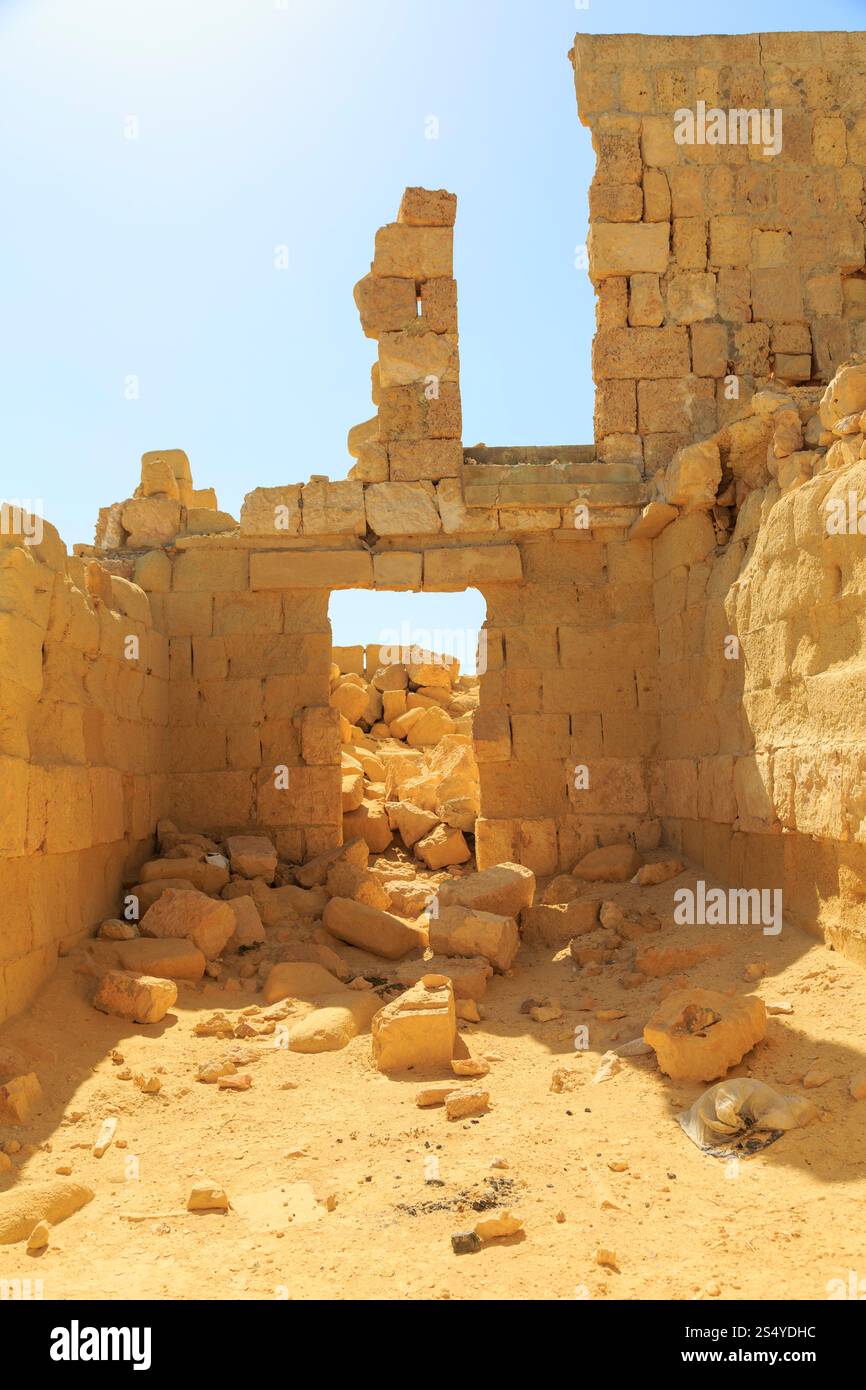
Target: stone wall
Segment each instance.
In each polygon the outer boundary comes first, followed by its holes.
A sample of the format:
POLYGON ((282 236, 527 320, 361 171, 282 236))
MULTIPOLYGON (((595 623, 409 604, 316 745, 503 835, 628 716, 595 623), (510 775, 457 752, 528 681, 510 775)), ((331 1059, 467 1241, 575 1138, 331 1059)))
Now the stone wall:
POLYGON ((580 118, 590 128, 598 162, 589 195, 589 269, 597 292, 597 329, 592 357, 596 385, 595 436, 600 459, 634 462, 650 477, 684 444, 706 435, 744 411, 752 391, 772 377, 784 383, 827 382, 852 352, 866 350, 866 279, 864 275, 864 173, 866 169, 866 33, 779 33, 696 37, 577 35, 572 53, 580 118), (699 102, 704 112, 781 112, 781 150, 762 143, 697 143, 699 102), (694 112, 696 143, 677 143, 677 111, 694 112), (736 399, 724 385, 728 376, 738 377, 736 399))
POLYGON ((166 808, 165 753, 168 716, 168 644, 154 628, 147 598, 138 587, 94 564, 70 557, 53 527, 42 521, 40 544, 30 544, 31 526, 6 509, 0 534, 0 996, 0 1019, 22 1008, 52 969, 59 950, 118 909, 123 880, 151 851, 153 827, 166 808))

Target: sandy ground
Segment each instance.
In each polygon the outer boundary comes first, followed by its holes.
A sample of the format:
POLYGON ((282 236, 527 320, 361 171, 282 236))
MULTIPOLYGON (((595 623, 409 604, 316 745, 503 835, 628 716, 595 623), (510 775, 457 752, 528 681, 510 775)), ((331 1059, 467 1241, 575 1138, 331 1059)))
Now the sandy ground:
MULTIPOLYGON (((416 1108, 417 1078, 388 1079, 371 1068, 369 1036, 358 1037, 342 1052, 309 1056, 287 1052, 267 1033, 235 1041, 194 1035, 193 1027, 219 1009, 254 1029, 263 1027, 261 994, 225 992, 218 983, 181 987, 177 1006, 162 1024, 140 1028, 103 1015, 87 1003, 91 986, 67 959, 29 1010, 0 1029, 0 1045, 22 1054, 41 1078, 46 1105, 24 1128, 0 1127, 0 1146, 21 1143, 0 1191, 51 1177, 61 1165, 95 1190, 95 1200, 53 1230, 47 1250, 29 1255, 23 1244, 0 1247, 0 1279, 41 1279, 45 1299, 470 1299, 827 1298, 829 1280, 866 1279, 866 1104, 849 1097, 849 1079, 866 1067, 866 973, 791 927, 772 939, 758 929, 673 926, 671 889, 689 878, 643 890, 642 901, 665 919, 652 944, 721 944, 726 954, 685 972, 692 983, 791 1003, 794 1013, 771 1017, 766 1037, 735 1071, 789 1091, 816 1061, 832 1078, 810 1093, 821 1117, 738 1166, 704 1155, 686 1137, 673 1118, 705 1088, 671 1083, 648 1056, 624 1062, 612 1079, 592 1085, 600 1053, 639 1034, 667 981, 624 989, 621 964, 587 976, 576 969, 566 949, 524 947, 512 972, 488 985, 483 1023, 459 1028, 471 1052, 490 1058, 489 1088, 491 1111, 475 1120, 448 1121, 443 1111, 416 1108), (449 1239, 479 1220, 475 1204, 519 1213, 525 1234, 459 1257, 449 1239), (223 1091, 195 1080, 199 1065, 238 1050, 253 1081, 247 1092, 223 1091), (189 1188, 202 1175, 225 1188, 234 1207, 226 1214, 187 1214, 189 1188), (520 1011, 522 1001, 550 996, 561 1001, 562 1019, 540 1025, 520 1011), (117 1139, 100 1160, 90 1152, 103 1119, 117 1116, 117 1139), (119 1076, 124 1071, 158 1073, 163 1089, 150 1096, 119 1076), (754 986, 743 981, 743 969, 753 961, 768 961, 770 971, 754 986), (582 1022, 591 1030, 588 1051, 574 1050, 574 1028, 582 1022), (425 1161, 437 1156, 442 1186, 425 1184, 425 1161), (599 1247, 615 1252, 618 1272, 596 1264, 599 1247), (623 1018, 601 1023, 595 1013, 621 1009, 623 1018)), ((368 967, 372 959, 341 946, 345 958, 368 967)))

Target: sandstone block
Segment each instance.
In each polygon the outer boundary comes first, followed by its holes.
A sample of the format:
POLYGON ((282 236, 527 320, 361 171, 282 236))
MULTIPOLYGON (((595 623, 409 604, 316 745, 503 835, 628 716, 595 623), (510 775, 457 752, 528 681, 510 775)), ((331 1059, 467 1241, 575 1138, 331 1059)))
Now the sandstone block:
POLYGON ((322 923, 331 934, 341 940, 388 959, 399 959, 412 950, 424 945, 424 934, 391 914, 345 898, 331 898, 324 910, 322 923))
POLYGON ((326 882, 331 868, 338 864, 343 863, 363 869, 367 867, 369 860, 369 848, 363 838, 358 837, 348 840, 343 844, 312 858, 295 871, 296 882, 306 889, 320 886, 326 882))
POLYGON ((456 195, 443 189, 431 190, 420 187, 409 187, 404 191, 397 217, 398 224, 429 227, 451 227, 455 224, 457 200, 456 195))
POLYGON ((415 226, 404 223, 394 223, 379 229, 375 238, 375 250, 372 270, 375 276, 407 278, 416 282, 438 277, 451 277, 453 272, 453 233, 450 227, 415 226))
POLYGON ((390 827, 398 831, 407 849, 412 849, 415 844, 429 834, 439 823, 435 813, 418 807, 407 801, 388 802, 387 811, 390 827))
POLYGON ((252 897, 245 895, 230 900, 228 904, 232 911, 235 919, 234 932, 226 946, 230 952, 264 943, 266 936, 258 909, 252 897))
POLYGON ((756 996, 733 997, 713 991, 693 988, 674 992, 657 1009, 644 1028, 644 1038, 655 1050, 660 1069, 675 1080, 707 1082, 723 1078, 763 1037, 766 1030, 766 1013, 763 1001, 756 996))
POLYGON ((21 1125, 26 1124, 38 1109, 43 1098, 43 1093, 38 1077, 34 1072, 14 1077, 0 1085, 0 1123, 21 1125))
POLYGON ((625 882, 632 878, 641 866, 643 862, 642 856, 629 844, 617 844, 599 848, 590 852, 581 858, 572 870, 573 876, 585 882, 625 882))
POLYGON ((410 747, 430 747, 438 744, 442 737, 455 731, 454 721, 440 706, 432 706, 422 711, 421 718, 413 722, 406 735, 406 741, 410 747))
POLYGON ((665 499, 669 504, 682 507, 687 511, 710 508, 714 503, 722 474, 718 444, 711 440, 690 444, 676 452, 663 480, 663 490, 665 499))
POLYGON ((271 841, 263 836, 230 836, 225 843, 230 862, 231 872, 249 878, 261 877, 268 883, 272 882, 276 872, 277 862, 277 853, 271 841))
POLYGON ((378 1070, 388 1073, 410 1070, 423 1071, 449 1069, 456 1037, 456 1019, 453 990, 450 980, 430 974, 378 1012, 372 1021, 372 1042, 373 1060, 378 1070))
POLYGON ((435 955, 422 960, 407 961, 399 965, 395 973, 396 980, 407 987, 415 985, 427 974, 435 974, 451 979, 455 999, 471 999, 477 1001, 483 998, 486 992, 487 982, 494 972, 488 960, 480 956, 475 957, 453 958, 442 955, 435 955))
POLYGON ((439 825, 416 844, 415 853, 426 865, 429 870, 436 870, 453 865, 468 862, 471 858, 471 853, 461 830, 444 825, 439 825))
POLYGON ((597 222, 592 225, 589 240, 590 277, 595 281, 612 276, 630 275, 639 272, 665 273, 669 258, 670 228, 669 223, 605 223, 597 222))
POLYGON ((131 941, 116 944, 115 957, 120 968, 126 972, 176 980, 197 980, 202 978, 206 965, 206 958, 203 952, 190 941, 183 939, 157 939, 141 937, 131 941))
POLYGON ((323 998, 319 1007, 291 1027, 286 1041, 290 1051, 312 1054, 343 1049, 356 1036, 367 1028, 380 1007, 380 999, 372 991, 364 992, 343 989, 323 998))
POLYGON ((448 956, 484 957, 500 972, 507 971, 513 963, 519 948, 520 940, 516 919, 512 916, 460 906, 444 906, 440 904, 438 913, 430 918, 429 931, 430 948, 436 953, 448 956))
POLYGON ((367 797, 357 809, 343 815, 343 839, 363 838, 372 853, 384 853, 392 843, 393 837, 383 803, 373 800, 367 797))
POLYGON ((173 981, 113 970, 109 970, 101 978, 92 1002, 98 1010, 142 1024, 158 1023, 177 1000, 177 987, 173 981))
POLYGON ((197 860, 186 858, 171 859, 163 858, 146 862, 140 870, 140 876, 143 883, 148 883, 162 879, 182 879, 189 882, 202 893, 218 893, 229 880, 228 870, 219 865, 209 863, 205 860, 197 860))
POLYGON ((380 334, 402 330, 417 321, 417 303, 414 279, 378 276, 368 274, 354 286, 354 296, 361 320, 362 329, 367 337, 378 338, 380 334))
POLYGON ((440 886, 438 897, 440 908, 461 907, 516 918, 521 911, 532 904, 535 888, 535 874, 530 870, 515 863, 501 863, 474 874, 445 882, 440 886))
POLYGON ((427 550, 424 557, 424 589, 448 592, 486 583, 517 583, 524 577, 520 549, 516 544, 447 548, 427 550))
POLYGON ((441 529, 441 521, 436 504, 435 492, 431 483, 385 482, 370 485, 366 490, 366 513, 370 528, 379 536, 422 535, 437 534, 441 529))
POLYGON ((210 960, 221 954, 235 930, 235 917, 228 902, 207 897, 204 893, 168 890, 147 912, 141 922, 142 935, 163 938, 189 938, 210 960))
POLYGON ((270 1005, 286 999, 314 1003, 340 992, 343 988, 342 981, 316 962, 280 962, 272 967, 264 984, 262 997, 265 1004, 270 1005))

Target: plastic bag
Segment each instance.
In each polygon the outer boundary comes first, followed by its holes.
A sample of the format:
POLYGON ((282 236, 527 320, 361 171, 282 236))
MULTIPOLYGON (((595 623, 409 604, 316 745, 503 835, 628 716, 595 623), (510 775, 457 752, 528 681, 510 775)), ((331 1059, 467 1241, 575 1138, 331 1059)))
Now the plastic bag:
POLYGON ((748 1156, 765 1148, 780 1138, 783 1133, 808 1123, 817 1116, 817 1109, 811 1101, 797 1095, 783 1096, 764 1083, 750 1078, 737 1078, 715 1084, 702 1094, 690 1109, 678 1115, 677 1120, 688 1137, 703 1151, 717 1157, 748 1156))

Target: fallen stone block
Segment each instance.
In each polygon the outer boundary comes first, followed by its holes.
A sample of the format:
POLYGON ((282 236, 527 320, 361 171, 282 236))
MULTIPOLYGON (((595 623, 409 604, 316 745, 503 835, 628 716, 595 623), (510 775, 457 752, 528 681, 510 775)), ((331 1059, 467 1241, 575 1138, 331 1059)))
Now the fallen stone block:
POLYGON ((398 831, 406 848, 411 849, 421 840, 436 828, 439 823, 438 818, 434 812, 417 807, 410 802, 398 801, 387 804, 387 813, 390 826, 398 831))
POLYGON ((92 1001, 95 1008, 103 1012, 125 1018, 141 1024, 151 1024, 159 1022, 177 1000, 177 988, 174 981, 110 969, 101 977, 92 1001))
POLYGON ((231 872, 249 878, 261 877, 268 883, 272 883, 277 867, 277 853, 271 841, 263 836, 242 836, 230 836, 226 841, 226 849, 230 862, 231 872))
POLYGON ((342 845, 314 857, 294 871, 297 884, 305 888, 311 888, 324 885, 333 866, 344 862, 360 868, 366 868, 369 862, 369 847, 361 836, 347 841, 342 845))
POLYGON ((253 897, 265 927, 291 926, 299 919, 313 919, 320 916, 328 900, 326 892, 322 888, 305 889, 296 885, 287 885, 273 889, 257 882, 253 892, 253 897))
POLYGON ((140 920, 153 905, 170 889, 177 891, 197 891, 194 884, 186 879, 165 878, 167 879, 156 879, 150 882, 138 884, 125 891, 124 898, 134 897, 138 904, 138 916, 140 920))
POLYGON ((342 1049, 356 1036, 367 1028, 381 1007, 381 1001, 372 991, 366 992, 342 990, 322 999, 320 1006, 290 1028, 287 1041, 289 1051, 311 1054, 342 1049))
POLYGON ((535 874, 530 870, 514 863, 502 863, 459 879, 448 880, 439 887, 438 899, 440 910, 454 905, 516 918, 520 911, 531 906, 535 890, 535 874))
POLYGON ((136 939, 139 935, 138 927, 133 922, 112 918, 102 922, 96 935, 101 939, 118 941, 136 939))
POLYGON ((760 998, 749 995, 735 998, 713 991, 697 989, 675 991, 660 1005, 644 1027, 643 1037, 655 1050, 660 1069, 675 1080, 708 1082, 723 1078, 764 1036, 766 1029, 766 1010, 760 998))
POLYGON ((508 1238, 523 1232, 524 1226, 523 1220, 506 1209, 494 1213, 479 1220, 474 1227, 474 1234, 485 1244, 498 1239, 508 1238))
POLYGON ((455 999, 481 1000, 486 992, 487 982, 494 972, 488 960, 480 956, 453 959, 441 954, 424 960, 403 962, 396 970, 395 977, 397 981, 407 987, 415 985, 426 975, 433 973, 451 979, 455 999))
POLYGON ((183 879, 189 882, 202 893, 218 893, 230 879, 228 869, 205 860, 183 859, 157 859, 145 863, 140 870, 140 880, 145 883, 167 878, 183 879))
POLYGON ((450 956, 482 956, 501 972, 508 970, 515 959, 521 941, 515 917, 457 906, 440 909, 438 915, 431 917, 429 925, 429 944, 434 953, 450 956))
POLYGON ((229 901, 228 905, 233 913, 235 920, 234 931, 225 948, 229 951, 235 951, 264 943, 267 938, 257 906, 252 896, 240 896, 229 901))
POLYGON ((52 1226, 59 1224, 92 1200, 94 1195, 93 1190, 83 1184, 66 1180, 52 1180, 47 1182, 20 1186, 0 1195, 0 1244, 9 1244, 27 1240, 40 1221, 46 1221, 52 1226))
POLYGON ((206 964, 206 958, 203 952, 188 939, 157 939, 141 937, 134 941, 118 943, 114 955, 120 968, 128 972, 176 980, 197 980, 202 978, 206 964))
POLYGON ((489 1108, 489 1092, 480 1088, 467 1088, 454 1091, 446 1098, 445 1105, 446 1115, 449 1120, 460 1119, 485 1113, 489 1108))
POLYGON ((141 931, 144 936, 164 938, 186 938, 192 941, 209 960, 221 954, 234 932, 236 919, 230 903, 219 899, 213 899, 200 892, 168 890, 147 912, 141 922, 141 931))
POLYGON ((43 1097, 41 1086, 36 1073, 27 1073, 12 1078, 0 1086, 0 1122, 21 1125, 26 1124, 37 1110, 43 1097))
POLYGON ((456 1020, 453 989, 450 980, 438 975, 426 975, 411 989, 378 1011, 372 1022, 372 1053, 375 1066, 384 1073, 408 1070, 437 1070, 450 1067, 456 1036, 456 1020))
POLYGON ((639 868, 632 881, 639 886, 648 886, 655 885, 665 882, 681 873, 685 866, 683 861, 674 859, 645 863, 639 868))
POLYGON ((427 945, 424 933, 389 913, 368 906, 350 899, 334 897, 328 903, 323 914, 323 925, 334 937, 388 959, 399 959, 412 950, 427 945))
POLYGON ((384 803, 367 798, 363 800, 359 808, 343 815, 343 831, 344 839, 362 838, 373 853, 382 853, 389 848, 393 840, 393 834, 390 827, 384 803))
POLYGON ((380 910, 388 910, 391 904, 388 888, 383 880, 375 874, 342 861, 332 867, 327 877, 326 890, 333 897, 348 897, 380 910))
POLYGON ((567 903, 534 906, 524 911, 521 917, 521 925, 524 939, 553 945, 566 943, 573 937, 589 933, 598 925, 601 898, 578 898, 567 903))
POLYGON ((262 997, 265 1004, 270 1005, 287 998, 314 1003, 324 997, 338 993, 342 987, 341 980, 318 963, 293 961, 276 964, 271 968, 263 989, 262 997))
POLYGON ((708 943, 704 945, 692 947, 650 946, 638 951, 635 957, 634 966, 635 970, 642 975, 651 978, 661 978, 684 971, 707 960, 716 958, 729 954, 731 947, 723 944, 708 943))
POLYGON ((643 857, 629 844, 616 844, 602 847, 589 852, 573 867, 572 876, 586 882, 626 882, 634 876, 643 863, 643 857))
POLYGON ((194 1185, 189 1194, 187 1201, 187 1211, 227 1211, 229 1207, 229 1201, 225 1190, 217 1184, 206 1181, 200 1181, 194 1185))
POLYGON ((446 867, 468 862, 472 856, 462 831, 442 824, 416 843, 415 854, 433 871, 446 867))

